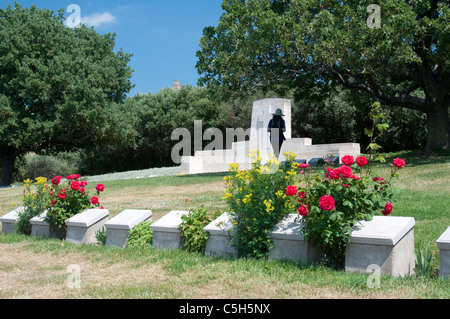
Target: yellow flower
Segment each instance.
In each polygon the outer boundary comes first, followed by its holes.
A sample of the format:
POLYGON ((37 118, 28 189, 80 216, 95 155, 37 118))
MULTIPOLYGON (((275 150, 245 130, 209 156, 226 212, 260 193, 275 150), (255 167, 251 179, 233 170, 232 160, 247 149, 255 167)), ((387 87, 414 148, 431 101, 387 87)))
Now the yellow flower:
POLYGON ((228 192, 226 192, 224 196, 223 195, 222 199, 225 200, 229 198, 233 197, 232 193, 228 192))
POLYGON ((47 178, 43 177, 37 177, 36 179, 36 183, 34 184, 41 185, 42 185, 42 186, 46 184, 47 182, 47 178))
POLYGON ((283 153, 285 156, 287 161, 293 161, 297 156, 297 154, 293 153, 295 152, 290 151, 288 152, 283 153))
POLYGON ((266 211, 267 213, 271 213, 275 208, 273 207, 270 198, 269 200, 265 199, 267 200, 264 200, 264 203, 266 207, 266 211))

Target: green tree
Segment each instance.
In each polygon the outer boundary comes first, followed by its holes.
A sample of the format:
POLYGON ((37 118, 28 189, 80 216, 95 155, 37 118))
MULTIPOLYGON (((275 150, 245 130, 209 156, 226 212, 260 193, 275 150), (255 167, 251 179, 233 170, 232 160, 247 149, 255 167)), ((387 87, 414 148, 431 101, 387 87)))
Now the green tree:
POLYGON ((340 84, 347 88, 365 92, 374 100, 386 105, 419 111, 426 115, 427 131, 427 150, 448 147, 450 124, 449 118, 450 96, 450 10, 448 1, 429 0, 343 1, 287 0, 225 0, 222 5, 224 12, 217 27, 205 27, 200 43, 201 48, 197 53, 198 59, 197 68, 201 76, 198 84, 229 89, 233 92, 249 92, 253 90, 266 89, 281 91, 296 89, 298 95, 308 95, 311 88, 340 84), (373 24, 372 2, 379 2, 380 28, 373 24))
MULTIPOLYGON (((198 88, 186 85, 176 92, 171 88, 165 88, 154 94, 138 94, 125 100, 122 106, 127 115, 124 120, 129 121, 133 127, 127 131, 134 137, 135 143, 118 147, 114 145, 105 147, 101 145, 86 152, 83 174, 104 173, 115 171, 136 170, 157 167, 164 167, 178 165, 173 163, 171 156, 172 148, 179 142, 171 139, 171 133, 178 128, 186 128, 191 134, 193 146, 194 128, 194 121, 201 120, 203 131, 209 128, 218 127, 223 123, 218 118, 218 105, 209 97, 207 88, 198 88)), ((191 153, 182 155, 192 155, 195 147, 191 146, 191 153)))
POLYGON ((42 150, 71 150, 96 144, 117 142, 116 126, 120 119, 113 111, 124 99, 133 86, 130 80, 132 71, 128 65, 131 55, 124 53, 122 49, 115 53, 115 34, 100 35, 94 29, 83 26, 72 29, 65 26, 64 10, 59 10, 57 14, 47 9, 40 9, 35 6, 25 8, 16 3, 14 8, 0 9, 0 153, 2 170, 0 177, 0 186, 9 185, 15 160, 18 155, 32 151, 37 153, 42 150))

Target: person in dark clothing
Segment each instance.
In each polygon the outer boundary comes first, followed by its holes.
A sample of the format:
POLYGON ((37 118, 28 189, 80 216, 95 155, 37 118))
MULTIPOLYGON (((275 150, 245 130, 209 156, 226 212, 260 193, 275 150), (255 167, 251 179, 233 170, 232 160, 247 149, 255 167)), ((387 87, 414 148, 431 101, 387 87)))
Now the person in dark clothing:
POLYGON ((283 133, 286 131, 285 121, 282 117, 284 116, 281 109, 277 109, 272 118, 269 122, 268 128, 268 132, 270 132, 270 142, 272 146, 274 153, 277 158, 279 157, 281 148, 283 143, 286 139, 283 133))

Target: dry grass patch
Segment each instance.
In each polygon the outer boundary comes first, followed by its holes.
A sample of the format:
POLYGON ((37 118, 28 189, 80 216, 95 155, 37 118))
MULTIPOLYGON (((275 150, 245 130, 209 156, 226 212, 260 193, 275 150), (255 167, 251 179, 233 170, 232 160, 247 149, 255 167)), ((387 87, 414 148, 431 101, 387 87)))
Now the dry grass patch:
POLYGON ((206 194, 210 197, 214 197, 221 198, 225 189, 222 181, 210 183, 186 186, 138 186, 131 186, 119 190, 105 191, 102 195, 101 202, 104 207, 110 209, 110 217, 113 217, 125 209, 149 209, 153 211, 153 220, 155 221, 170 211, 179 209, 188 210, 191 208, 191 203, 198 197, 206 194), (186 203, 185 199, 188 199, 188 203, 186 203))
POLYGON ((74 298, 87 298, 86 292, 93 290, 124 285, 138 285, 143 284, 164 285, 167 279, 161 266, 154 264, 147 264, 137 268, 131 267, 135 262, 127 261, 120 261, 112 263, 93 261, 81 253, 64 253, 60 254, 44 253, 35 253, 26 247, 24 243, 0 244, 0 280, 1 284, 0 298, 9 299, 51 299, 74 298), (68 287, 68 279, 72 273, 67 270, 70 265, 76 265, 80 268, 81 289, 72 288, 68 287))

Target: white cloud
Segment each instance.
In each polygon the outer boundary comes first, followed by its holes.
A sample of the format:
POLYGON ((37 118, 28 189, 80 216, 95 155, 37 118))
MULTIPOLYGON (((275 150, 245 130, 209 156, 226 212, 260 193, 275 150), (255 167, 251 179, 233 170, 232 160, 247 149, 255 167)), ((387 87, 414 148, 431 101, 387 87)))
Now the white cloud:
POLYGON ((117 17, 112 15, 110 12, 106 12, 102 13, 95 13, 91 15, 81 17, 81 23, 84 24, 89 27, 93 26, 94 27, 98 27, 104 24, 109 24, 113 23, 117 21, 117 17))

